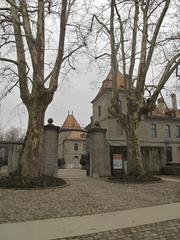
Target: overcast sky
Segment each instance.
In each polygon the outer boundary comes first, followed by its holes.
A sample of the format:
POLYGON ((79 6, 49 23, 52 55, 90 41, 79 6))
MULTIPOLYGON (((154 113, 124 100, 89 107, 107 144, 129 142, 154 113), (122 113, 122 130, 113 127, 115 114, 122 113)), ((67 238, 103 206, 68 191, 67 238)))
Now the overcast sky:
MULTIPOLYGON (((74 115, 77 119, 82 127, 85 127, 90 121, 90 117, 92 114, 92 109, 91 102, 96 95, 102 82, 108 73, 106 72, 99 74, 97 69, 92 70, 87 70, 87 66, 82 67, 79 62, 79 66, 78 70, 69 74, 68 77, 63 80, 60 77, 59 82, 60 84, 58 89, 54 96, 54 98, 47 110, 45 120, 45 125, 48 118, 53 118, 55 125, 61 126, 63 123, 69 111, 71 114, 73 110, 74 115)), ((27 112, 25 106, 23 105, 19 95, 19 89, 15 88, 7 97, 2 100, 1 105, 0 113, 1 117, 0 124, 3 129, 7 129, 13 126, 22 128, 26 128, 27 124, 27 112)))
MULTIPOLYGON (((45 125, 48 118, 53 118, 55 125, 61 126, 63 123, 69 111, 71 114, 73 110, 74 115, 77 119, 81 126, 84 127, 90 122, 90 117, 92 114, 92 106, 91 102, 96 95, 102 82, 105 78, 107 76, 107 72, 102 73, 100 74, 96 69, 88 71, 85 65, 83 70, 81 65, 79 65, 79 71, 74 72, 69 74, 68 78, 62 81, 60 77, 60 85, 56 93, 52 102, 47 110, 45 120, 45 125)), ((9 94, 1 103, 1 118, 0 122, 2 129, 6 130, 12 126, 19 127, 25 129, 27 125, 27 112, 25 107, 22 103, 19 95, 19 91, 20 90, 16 89, 9 94)), ((170 108, 171 106, 170 93, 174 91, 170 91, 163 95, 167 101, 170 108)), ((177 98, 178 106, 180 106, 180 97, 177 91, 177 98)))
MULTIPOLYGON (((79 57, 77 65, 77 72, 71 73, 66 80, 60 75, 59 88, 55 94, 52 102, 49 106, 47 110, 45 120, 45 125, 48 118, 53 118, 55 125, 61 126, 63 123, 68 113, 68 111, 73 112, 78 121, 83 128, 90 122, 90 117, 92 114, 92 107, 91 102, 96 95, 102 82, 108 74, 109 68, 103 69, 101 68, 101 74, 98 74, 98 69, 93 67, 88 72, 88 60, 79 57)), ((9 95, 0 102, 0 127, 6 130, 12 126, 19 127, 25 129, 27 125, 27 112, 25 107, 22 103, 19 94, 18 88, 13 90, 9 95)), ((57 21, 59 21, 56 17, 48 23, 53 23, 50 29, 57 36, 57 21)), ((168 103, 169 107, 171 107, 170 102, 170 93, 174 93, 174 87, 164 95, 168 103)), ((177 96, 178 105, 180 108, 180 87, 177 96)), ((172 85, 173 80, 170 80, 170 83, 167 85, 172 85)), ((52 46, 54 46, 54 41, 52 41, 52 46)), ((54 58, 54 51, 52 55, 54 58)), ((70 34, 70 39, 72 36, 70 34)), ((93 48, 90 50, 93 51, 93 48)))

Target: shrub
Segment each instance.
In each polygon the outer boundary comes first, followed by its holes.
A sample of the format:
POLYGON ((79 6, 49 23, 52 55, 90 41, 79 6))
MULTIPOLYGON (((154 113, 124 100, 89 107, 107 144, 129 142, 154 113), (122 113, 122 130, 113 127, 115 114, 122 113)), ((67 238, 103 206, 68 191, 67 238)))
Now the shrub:
POLYGON ((86 154, 82 154, 81 156, 80 163, 84 168, 87 164, 87 155, 86 154))
POLYGON ((65 163, 64 158, 60 158, 62 159, 58 159, 58 166, 59 168, 63 168, 65 163))

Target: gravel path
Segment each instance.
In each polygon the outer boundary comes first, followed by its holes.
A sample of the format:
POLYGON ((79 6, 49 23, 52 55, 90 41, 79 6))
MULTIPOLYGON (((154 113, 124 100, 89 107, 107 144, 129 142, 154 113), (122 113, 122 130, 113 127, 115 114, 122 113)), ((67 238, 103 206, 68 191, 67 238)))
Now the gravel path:
POLYGON ((136 208, 176 202, 180 201, 180 183, 176 182, 167 182, 163 181, 157 183, 141 185, 143 184, 130 185, 124 184, 110 183, 103 179, 81 178, 67 179, 69 186, 62 188, 39 190, 12 190, 0 189, 0 223, 7 222, 12 222, 32 220, 70 216, 74 216, 92 214, 106 212, 110 212, 119 210, 136 208))

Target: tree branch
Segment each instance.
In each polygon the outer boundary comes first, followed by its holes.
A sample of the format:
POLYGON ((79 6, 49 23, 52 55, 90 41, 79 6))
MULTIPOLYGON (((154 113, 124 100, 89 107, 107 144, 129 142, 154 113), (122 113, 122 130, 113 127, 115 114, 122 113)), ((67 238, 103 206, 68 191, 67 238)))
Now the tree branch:
POLYGON ((29 15, 27 7, 26 1, 22 0, 20 0, 21 5, 21 9, 23 21, 23 28, 25 32, 25 35, 28 46, 29 51, 31 55, 32 64, 34 69, 36 68, 37 62, 37 52, 35 46, 35 40, 32 33, 31 28, 30 22, 29 15))
POLYGON ((138 22, 139 10, 139 6, 138 1, 135 1, 135 11, 134 18, 133 33, 132 43, 131 50, 130 68, 129 69, 129 78, 131 81, 133 74, 135 62, 136 51, 137 37, 138 22))
POLYGON ((140 61, 138 69, 137 84, 137 93, 136 97, 138 98, 141 97, 143 89, 146 76, 145 74, 145 70, 146 58, 147 49, 148 31, 148 14, 149 4, 150 0, 147 0, 145 4, 143 0, 141 3, 141 9, 143 13, 143 28, 141 44, 141 48, 140 61))
POLYGON ((14 4, 16 7, 16 3, 15 0, 11 0, 13 1, 13 5, 11 7, 11 11, 13 22, 13 26, 15 37, 16 44, 17 58, 18 66, 19 80, 21 96, 22 100, 25 102, 30 98, 30 94, 28 88, 28 81, 26 69, 26 63, 24 45, 22 35, 20 22, 18 8, 14 7, 14 4))
POLYGON ((123 23, 117 7, 116 0, 115 1, 115 10, 118 17, 119 22, 120 26, 120 44, 122 48, 121 52, 122 52, 123 69, 123 74, 125 77, 126 73, 126 60, 125 53, 124 38, 124 32, 123 23))
POLYGON ((94 19, 96 19, 98 23, 102 26, 103 26, 103 27, 107 32, 110 36, 110 31, 105 24, 101 21, 100 21, 98 17, 94 14, 92 18, 91 24, 90 31, 92 31, 93 23, 94 23, 94 19))
POLYGON ((166 65, 163 73, 157 86, 155 91, 150 99, 151 104, 152 103, 155 103, 160 92, 166 83, 169 78, 172 74, 178 67, 180 64, 180 53, 177 53, 176 55, 172 57, 168 63, 166 65))
POLYGON ((157 22, 153 35, 152 40, 150 42, 150 47, 148 52, 147 61, 146 59, 145 74, 146 74, 149 68, 153 53, 154 53, 155 45, 156 47, 156 42, 158 35, 160 29, 164 18, 169 6, 170 2, 170 0, 166 0, 166 4, 165 5, 157 22))
POLYGON ((65 40, 66 29, 67 19, 66 10, 67 12, 67 0, 62 0, 61 16, 60 19, 60 27, 59 42, 58 51, 54 67, 52 71, 52 75, 51 76, 49 88, 50 92, 52 92, 56 91, 58 84, 58 77, 60 70, 61 65, 63 61, 64 48, 65 40))
POLYGON ((18 66, 18 62, 14 60, 5 58, 0 58, 0 61, 3 61, 12 63, 18 66))

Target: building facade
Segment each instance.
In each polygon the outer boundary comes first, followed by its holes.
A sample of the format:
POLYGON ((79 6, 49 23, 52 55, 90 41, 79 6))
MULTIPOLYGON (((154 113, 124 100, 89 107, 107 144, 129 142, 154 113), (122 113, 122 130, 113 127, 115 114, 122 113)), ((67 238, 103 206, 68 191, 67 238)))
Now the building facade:
POLYGON ((81 167, 80 162, 81 156, 82 154, 86 154, 86 131, 80 127, 80 126, 73 114, 68 114, 68 115, 59 132, 59 139, 58 146, 59 144, 58 151, 58 158, 64 161, 64 168, 79 168, 81 167))
MULTIPOLYGON (((168 110, 167 106, 162 98, 158 99, 158 104, 154 111, 142 117, 139 129, 139 135, 141 148, 141 152, 143 156, 144 166, 147 171, 152 172, 159 172, 161 167, 165 165, 168 162, 180 162, 180 111, 177 107, 176 96, 171 93, 172 108, 168 110)), ((123 131, 123 127, 120 121, 110 116, 108 109, 111 105, 112 87, 112 76, 111 72, 103 82, 101 87, 97 95, 92 102, 93 114, 91 128, 96 128, 98 126, 106 130, 105 136, 106 140, 106 148, 103 150, 107 152, 107 145, 109 149, 109 161, 111 161, 111 169, 112 167, 113 157, 117 157, 117 153, 123 160, 127 160, 127 146, 125 132, 123 131)), ((117 78, 117 85, 119 92, 120 107, 123 113, 126 113, 126 98, 124 88, 125 84, 123 76, 119 71, 117 78)), ((92 159, 91 149, 90 148, 90 162, 97 161, 92 159)), ((93 143, 91 140, 91 148, 93 148, 93 144, 98 145, 96 141, 93 143)))

